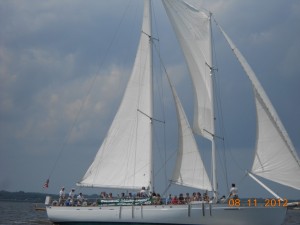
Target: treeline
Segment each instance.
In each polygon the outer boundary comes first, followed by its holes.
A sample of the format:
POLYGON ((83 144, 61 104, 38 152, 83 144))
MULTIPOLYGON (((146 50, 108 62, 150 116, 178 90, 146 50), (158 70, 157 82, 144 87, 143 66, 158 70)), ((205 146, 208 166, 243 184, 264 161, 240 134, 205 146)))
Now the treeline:
MULTIPOLYGON (((28 192, 21 191, 15 192, 2 191, 4 190, 0 191, 0 201, 8 201, 25 202, 40 203, 44 203, 45 201, 46 196, 51 196, 52 199, 54 199, 58 200, 60 196, 53 194, 42 193, 28 192)), ((98 199, 96 198, 100 197, 95 194, 91 195, 84 195, 85 198, 92 199, 98 199)))
POLYGON ((46 196, 50 196, 53 198, 58 198, 58 195, 40 193, 26 192, 22 191, 16 192, 0 191, 0 201, 13 201, 24 202, 43 203, 45 200, 46 196))

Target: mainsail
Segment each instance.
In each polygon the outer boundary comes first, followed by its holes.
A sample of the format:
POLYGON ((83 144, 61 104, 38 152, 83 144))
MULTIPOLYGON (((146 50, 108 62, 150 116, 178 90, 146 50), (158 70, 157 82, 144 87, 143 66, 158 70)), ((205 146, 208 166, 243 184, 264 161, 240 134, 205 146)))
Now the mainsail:
POLYGON ((107 135, 100 148, 93 162, 78 185, 82 186, 133 189, 139 189, 143 186, 147 187, 151 187, 152 183, 152 130, 151 119, 153 114, 152 85, 152 77, 151 24, 150 1, 145 1, 144 8, 144 12, 141 36, 134 64, 132 73, 120 106, 107 135))
POLYGON ((251 171, 252 173, 262 177, 300 190, 300 161, 293 145, 288 135, 275 110, 255 75, 252 69, 243 56, 220 26, 219 26, 223 34, 246 73, 250 80, 253 86, 257 115, 257 139, 256 148, 253 165, 251 171))
POLYGON ((195 132, 211 140, 212 140, 214 133, 213 97, 212 88, 212 81, 211 77, 212 63, 211 36, 211 31, 210 14, 202 10, 201 11, 184 1, 162 0, 167 13, 175 32, 184 54, 193 83, 195 96, 194 107, 194 117, 193 128, 195 132))
POLYGON ((178 125, 178 148, 176 164, 171 181, 176 184, 184 186, 191 187, 199 189, 211 191, 212 187, 211 183, 209 179, 195 140, 193 132, 189 124, 183 108, 180 101, 175 89, 167 75, 169 83, 171 87, 172 92, 175 102, 177 115, 178 125))

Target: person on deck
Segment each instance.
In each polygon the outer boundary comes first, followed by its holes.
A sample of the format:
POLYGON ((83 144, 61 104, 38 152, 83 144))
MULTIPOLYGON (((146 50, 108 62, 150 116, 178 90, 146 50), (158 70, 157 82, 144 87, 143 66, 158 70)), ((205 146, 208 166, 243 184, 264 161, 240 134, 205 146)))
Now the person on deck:
POLYGON ((73 187, 69 193, 70 205, 73 205, 74 204, 75 190, 73 187))
POLYGON ((140 192, 140 197, 148 197, 148 195, 147 195, 145 187, 142 187, 142 190, 140 192))
POLYGON ((185 204, 184 198, 182 193, 181 192, 178 199, 178 203, 181 204, 185 204))
POLYGON ((203 201, 202 196, 200 192, 197 192, 196 197, 197 201, 202 201, 202 199, 203 201))
POLYGON ((157 203, 157 196, 155 192, 153 192, 151 196, 152 202, 152 204, 156 205, 157 203))
POLYGON ((83 193, 79 193, 79 195, 77 197, 77 201, 80 206, 84 200, 84 198, 82 194, 83 193))
POLYGON ((178 202, 178 199, 176 195, 172 198, 171 204, 176 204, 177 206, 178 202))
POLYGON ((59 204, 57 205, 61 205, 60 206, 64 204, 65 196, 65 189, 66 188, 62 187, 59 193, 59 204))
POLYGON ((203 201, 209 202, 209 199, 208 192, 206 191, 203 196, 203 201))
POLYGON ((72 199, 74 199, 75 194, 75 190, 73 187, 69 193, 69 197, 72 199))
POLYGON ((172 200, 172 195, 170 193, 169 195, 166 199, 166 204, 171 204, 172 200))
POLYGON ((222 203, 225 203, 226 202, 226 198, 224 194, 220 199, 221 204, 222 203))
POLYGON ((183 200, 185 200, 185 204, 189 204, 191 201, 191 196, 190 198, 189 193, 186 193, 185 199, 183 200))
POLYGON ((229 197, 235 199, 239 198, 238 197, 238 188, 234 185, 236 184, 232 183, 232 186, 230 190, 230 194, 229 197))

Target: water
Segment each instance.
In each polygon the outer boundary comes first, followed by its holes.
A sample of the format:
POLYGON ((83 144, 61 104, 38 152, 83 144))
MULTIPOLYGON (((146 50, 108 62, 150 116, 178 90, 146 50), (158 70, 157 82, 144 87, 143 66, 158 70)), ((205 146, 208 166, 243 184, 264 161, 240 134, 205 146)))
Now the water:
POLYGON ((18 224, 27 225, 44 224, 51 225, 52 223, 48 220, 47 215, 45 211, 35 211, 34 209, 34 205, 33 203, 23 202, 1 202, 0 200, 0 224, 3 225, 18 224))
MULTIPOLYGON (((35 211, 34 208, 34 204, 25 202, 1 202, 0 200, 0 225, 13 225, 17 224, 28 225, 42 224, 47 225, 52 225, 52 224, 48 219, 45 211, 35 211)), ((300 210, 288 210, 288 211, 284 225, 300 225, 300 210)))

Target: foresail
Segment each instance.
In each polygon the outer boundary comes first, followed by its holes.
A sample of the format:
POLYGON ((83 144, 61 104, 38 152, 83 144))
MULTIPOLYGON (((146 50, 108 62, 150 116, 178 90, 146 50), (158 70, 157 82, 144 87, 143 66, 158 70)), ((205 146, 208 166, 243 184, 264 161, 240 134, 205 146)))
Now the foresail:
POLYGON ((255 94, 255 100, 257 112, 257 123, 258 129, 256 150, 252 169, 252 173, 265 178, 300 190, 300 168, 299 159, 284 129, 283 131, 278 124, 278 117, 276 121, 269 110, 269 108, 256 90, 254 90, 255 94))
POLYGON ((172 182, 180 185, 185 186, 211 191, 212 187, 211 183, 209 179, 195 140, 192 130, 189 124, 179 98, 176 92, 174 87, 168 77, 172 92, 175 102, 177 115, 178 125, 178 150, 176 164, 173 174, 172 178, 172 182))
POLYGON ((151 161, 152 153, 152 129, 151 120, 153 112, 152 105, 152 77, 151 34, 151 16, 150 11, 151 9, 149 0, 145 0, 144 12, 141 36, 134 64, 133 70, 120 106, 107 135, 100 148, 93 162, 78 185, 82 186, 99 187, 119 188, 134 189, 139 189, 143 186, 147 187, 151 186, 152 178, 152 165, 151 161))
POLYGON ((213 108, 212 83, 211 75, 212 63, 211 36, 210 16, 208 12, 198 10, 186 1, 163 0, 163 3, 176 35, 184 54, 193 83, 195 96, 194 107, 194 117, 193 128, 195 132, 211 140, 214 133, 213 108))
POLYGON ((253 165, 251 171, 252 173, 262 177, 300 190, 300 161, 292 143, 274 108, 255 75, 252 69, 245 59, 222 28, 219 26, 222 32, 242 66, 250 80, 253 86, 257 115, 257 139, 256 148, 253 165))

